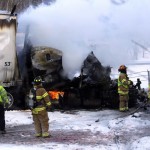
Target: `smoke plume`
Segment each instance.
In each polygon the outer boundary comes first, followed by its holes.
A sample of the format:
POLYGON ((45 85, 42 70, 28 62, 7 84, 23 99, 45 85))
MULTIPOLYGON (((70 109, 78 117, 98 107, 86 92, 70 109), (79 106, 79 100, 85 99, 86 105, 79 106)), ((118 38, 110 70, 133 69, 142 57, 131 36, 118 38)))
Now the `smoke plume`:
POLYGON ((62 50, 63 54, 63 66, 64 70, 68 73, 74 73, 80 69, 83 61, 92 50, 103 66, 108 65, 112 67, 127 63, 128 60, 132 59, 131 52, 132 54, 133 45, 132 40, 148 42, 150 33, 149 27, 150 21, 150 16, 147 16, 150 12, 149 0, 129 0, 125 3, 121 5, 116 5, 110 0, 58 0, 49 6, 41 5, 36 9, 31 7, 26 11, 19 16, 19 26, 20 30, 24 30, 28 24, 30 27, 30 35, 34 46, 47 46, 55 48, 62 50))

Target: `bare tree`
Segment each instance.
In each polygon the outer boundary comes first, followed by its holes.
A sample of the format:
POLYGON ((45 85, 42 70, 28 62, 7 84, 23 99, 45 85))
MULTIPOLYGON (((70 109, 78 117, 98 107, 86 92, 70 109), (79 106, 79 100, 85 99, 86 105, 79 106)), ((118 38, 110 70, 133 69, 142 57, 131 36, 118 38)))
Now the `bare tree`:
POLYGON ((0 10, 5 10, 11 12, 12 8, 13 10, 14 5, 18 6, 16 8, 16 13, 19 13, 23 11, 28 8, 28 7, 32 5, 32 6, 36 7, 42 3, 47 4, 47 5, 51 3, 50 2, 56 1, 54 0, 1 0, 0 3, 0 10))

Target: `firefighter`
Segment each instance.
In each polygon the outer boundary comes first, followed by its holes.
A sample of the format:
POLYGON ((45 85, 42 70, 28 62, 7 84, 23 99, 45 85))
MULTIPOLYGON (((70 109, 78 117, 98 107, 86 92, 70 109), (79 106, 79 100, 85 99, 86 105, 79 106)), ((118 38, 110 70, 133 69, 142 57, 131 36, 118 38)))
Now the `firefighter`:
POLYGON ((119 109, 121 112, 128 111, 129 108, 128 108, 129 92, 129 86, 131 82, 128 77, 127 74, 127 67, 125 65, 121 65, 118 70, 120 73, 118 79, 118 86, 119 102, 119 109))
POLYGON ((138 90, 141 90, 141 83, 142 83, 139 78, 137 78, 137 82, 135 86, 135 88, 136 86, 138 90))
POLYGON ((7 95, 7 93, 5 89, 1 84, 0 86, 0 132, 1 134, 5 134, 6 133, 5 128, 5 109, 7 109, 9 105, 9 101, 7 95))
POLYGON ((47 92, 43 87, 42 84, 42 79, 40 77, 36 77, 38 78, 35 78, 33 84, 34 84, 34 88, 32 90, 34 103, 33 104, 32 112, 33 118, 35 129, 36 134, 34 135, 37 137, 49 137, 49 131, 48 133, 49 127, 49 122, 48 124, 49 119, 48 116, 47 109, 50 109, 51 105, 49 94, 47 92))

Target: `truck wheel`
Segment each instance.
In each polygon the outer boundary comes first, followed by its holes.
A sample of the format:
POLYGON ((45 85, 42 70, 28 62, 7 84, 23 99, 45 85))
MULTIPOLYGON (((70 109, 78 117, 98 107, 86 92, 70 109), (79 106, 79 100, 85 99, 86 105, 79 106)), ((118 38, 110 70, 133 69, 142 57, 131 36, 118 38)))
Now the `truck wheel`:
POLYGON ((14 102, 14 100, 13 96, 9 93, 7 91, 7 93, 9 104, 8 108, 11 108, 14 102))

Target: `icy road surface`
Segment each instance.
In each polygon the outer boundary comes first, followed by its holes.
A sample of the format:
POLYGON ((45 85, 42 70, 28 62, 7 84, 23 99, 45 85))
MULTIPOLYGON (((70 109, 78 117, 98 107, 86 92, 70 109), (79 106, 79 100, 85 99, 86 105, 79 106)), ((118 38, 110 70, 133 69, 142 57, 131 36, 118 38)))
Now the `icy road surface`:
POLYGON ((31 111, 6 111, 6 126, 7 134, 3 135, 0 135, 0 149, 5 150, 14 149, 16 150, 25 149, 32 150, 30 149, 43 150, 47 150, 51 149, 58 150, 104 150, 150 150, 150 114, 149 110, 145 111, 141 109, 140 111, 133 114, 125 117, 126 113, 122 113, 117 110, 93 110, 89 111, 85 110, 79 110, 65 111, 63 112, 59 111, 49 112, 49 118, 50 130, 51 138, 34 138, 34 127, 32 119, 31 111))

